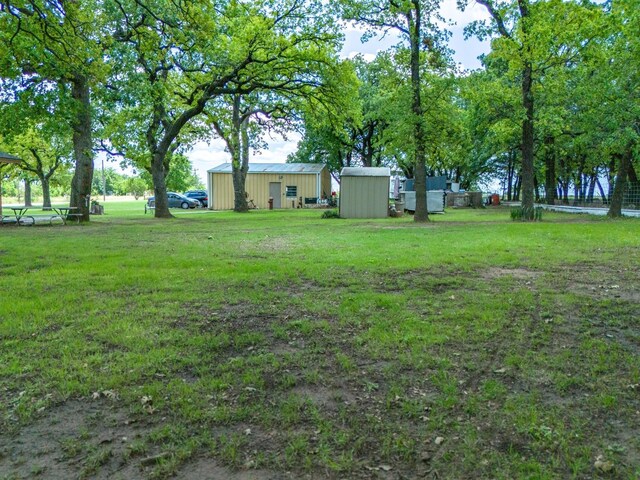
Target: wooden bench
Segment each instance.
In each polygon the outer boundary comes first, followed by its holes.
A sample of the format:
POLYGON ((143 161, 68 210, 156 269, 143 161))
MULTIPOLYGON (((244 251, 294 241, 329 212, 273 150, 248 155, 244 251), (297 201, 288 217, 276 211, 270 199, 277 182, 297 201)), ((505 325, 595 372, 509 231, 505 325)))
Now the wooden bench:
POLYGON ((148 211, 151 212, 155 210, 155 205, 148 205, 146 202, 145 205, 145 215, 148 211))

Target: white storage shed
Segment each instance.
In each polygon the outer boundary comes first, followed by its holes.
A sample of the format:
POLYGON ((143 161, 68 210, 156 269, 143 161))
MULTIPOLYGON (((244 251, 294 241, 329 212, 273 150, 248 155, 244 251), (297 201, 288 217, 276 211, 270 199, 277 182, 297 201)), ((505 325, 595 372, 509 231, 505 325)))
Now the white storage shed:
POLYGON ((388 217, 390 177, 390 169, 386 167, 367 167, 363 168, 351 167, 344 167, 341 172, 340 193, 340 217, 345 218, 383 218, 388 217))

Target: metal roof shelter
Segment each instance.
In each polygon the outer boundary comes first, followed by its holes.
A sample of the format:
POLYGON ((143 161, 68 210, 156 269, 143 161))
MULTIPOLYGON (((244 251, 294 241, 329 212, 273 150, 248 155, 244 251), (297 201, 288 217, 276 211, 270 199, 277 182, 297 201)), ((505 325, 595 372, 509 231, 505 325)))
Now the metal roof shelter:
MULTIPOLYGON (((272 208, 276 209, 285 208, 296 208, 310 204, 315 204, 331 195, 331 176, 325 165, 321 164, 293 163, 249 163, 245 186, 249 202, 258 208, 265 209, 270 208, 270 198, 272 208)), ((210 209, 221 210, 234 209, 234 191, 232 175, 232 165, 228 162, 207 170, 209 205, 210 209)))
MULTIPOLYGON (((325 168, 323 164, 290 163, 277 164, 272 163, 249 163, 249 168, 248 173, 260 173, 283 174, 297 173, 308 174, 318 174, 325 168)), ((208 173, 232 173, 232 167, 231 163, 225 163, 208 170, 208 173)))
POLYGON ((363 168, 351 167, 344 167, 341 172, 340 197, 340 217, 345 218, 384 218, 388 216, 389 200, 390 169, 386 167, 367 167, 363 168))
MULTIPOLYGON (((13 155, 0 151, 0 168, 5 164, 17 164, 21 162, 21 159, 13 155)), ((2 214, 2 177, 0 174, 0 219, 2 214)))

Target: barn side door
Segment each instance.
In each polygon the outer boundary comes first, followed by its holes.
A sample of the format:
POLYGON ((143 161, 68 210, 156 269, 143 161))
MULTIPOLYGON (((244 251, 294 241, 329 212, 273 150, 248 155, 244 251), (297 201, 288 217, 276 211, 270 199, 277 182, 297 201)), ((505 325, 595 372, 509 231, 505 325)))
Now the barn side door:
POLYGON ((273 200, 273 209, 281 209, 281 182, 269 182, 269 195, 273 200))

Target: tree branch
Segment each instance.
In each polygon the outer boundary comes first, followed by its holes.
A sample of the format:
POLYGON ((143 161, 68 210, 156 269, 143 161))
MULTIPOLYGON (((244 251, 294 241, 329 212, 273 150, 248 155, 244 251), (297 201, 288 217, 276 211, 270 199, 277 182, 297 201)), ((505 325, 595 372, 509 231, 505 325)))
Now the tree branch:
POLYGON ((512 37, 505 27, 504 21, 501 14, 495 8, 491 0, 476 0, 476 2, 484 6, 488 11, 496 23, 499 32, 503 37, 511 39, 512 37))

